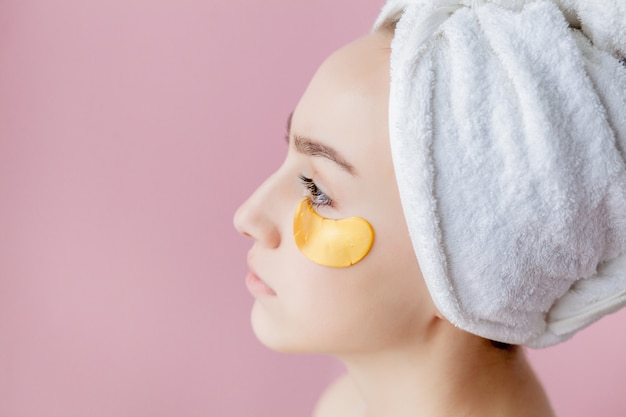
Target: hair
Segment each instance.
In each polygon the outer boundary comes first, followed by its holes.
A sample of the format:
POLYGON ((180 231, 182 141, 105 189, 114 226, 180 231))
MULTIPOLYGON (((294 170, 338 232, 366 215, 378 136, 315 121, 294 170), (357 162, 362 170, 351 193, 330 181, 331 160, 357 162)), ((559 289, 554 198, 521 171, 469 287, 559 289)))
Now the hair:
POLYGON ((492 346, 497 349, 509 352, 513 352, 517 350, 518 346, 518 345, 511 344, 503 342, 493 340, 489 339, 486 339, 489 343, 492 346))

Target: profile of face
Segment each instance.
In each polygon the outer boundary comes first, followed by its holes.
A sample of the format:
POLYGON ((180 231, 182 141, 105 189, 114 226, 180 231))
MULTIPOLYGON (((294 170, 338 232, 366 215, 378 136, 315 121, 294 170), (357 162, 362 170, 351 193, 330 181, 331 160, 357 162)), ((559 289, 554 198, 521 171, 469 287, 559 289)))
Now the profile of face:
POLYGON ((436 312, 422 278, 405 223, 395 180, 388 139, 388 121, 389 66, 391 34, 375 32, 348 45, 331 55, 319 68, 295 109, 290 120, 288 153, 284 162, 249 198, 236 212, 234 222, 239 233, 254 239, 248 255, 248 286, 256 299, 252 312, 252 326, 258 339, 272 349, 289 352, 324 353, 342 355, 375 351, 422 339, 436 312), (311 260, 298 247, 294 238, 294 212, 303 198, 308 198, 315 212, 324 218, 339 219, 354 217, 365 219, 374 230, 375 238, 369 253, 353 265, 339 268, 322 265, 311 260))

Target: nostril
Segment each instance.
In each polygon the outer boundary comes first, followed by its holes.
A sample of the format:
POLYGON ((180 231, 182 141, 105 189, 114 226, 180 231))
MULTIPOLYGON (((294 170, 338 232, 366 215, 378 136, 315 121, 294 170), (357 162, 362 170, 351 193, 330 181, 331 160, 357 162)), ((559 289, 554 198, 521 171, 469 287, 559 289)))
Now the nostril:
POLYGON ((235 229, 242 235, 257 241, 263 245, 269 247, 277 247, 280 242, 280 233, 275 222, 269 212, 254 204, 251 204, 251 200, 248 200, 236 211, 233 217, 233 224, 235 229))

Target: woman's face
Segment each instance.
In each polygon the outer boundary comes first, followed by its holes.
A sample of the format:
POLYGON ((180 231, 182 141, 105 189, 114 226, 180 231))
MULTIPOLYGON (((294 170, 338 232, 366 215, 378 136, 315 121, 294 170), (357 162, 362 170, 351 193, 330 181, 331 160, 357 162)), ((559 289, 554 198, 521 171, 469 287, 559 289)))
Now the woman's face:
POLYGON ((291 352, 328 353, 338 355, 371 351, 415 340, 433 316, 435 311, 422 279, 406 228, 394 176, 388 141, 387 107, 388 102, 390 34, 375 33, 354 42, 336 52, 321 65, 291 116, 288 153, 282 166, 260 186, 235 214, 235 225, 239 232, 252 238, 254 242, 248 254, 249 274, 247 281, 256 300, 252 313, 253 328, 258 338, 272 349, 291 352), (371 250, 360 262, 345 268, 326 267, 313 262, 302 254, 294 242, 293 223, 295 207, 305 197, 309 197, 320 215, 337 219, 356 216, 366 219, 374 229, 375 239, 371 250))

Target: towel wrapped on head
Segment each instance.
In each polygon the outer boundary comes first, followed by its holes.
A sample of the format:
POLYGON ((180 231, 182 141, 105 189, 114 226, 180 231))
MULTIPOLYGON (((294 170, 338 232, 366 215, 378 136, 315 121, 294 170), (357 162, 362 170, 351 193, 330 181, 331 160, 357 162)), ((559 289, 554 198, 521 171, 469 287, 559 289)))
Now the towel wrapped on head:
POLYGON ((501 342, 541 347, 559 343, 599 318, 626 305, 626 63, 626 3, 621 0, 586 1, 580 0, 391 1, 385 5, 375 27, 396 25, 392 44, 389 118, 391 151, 406 221, 420 267, 432 297, 440 312, 452 323, 469 332, 501 342))

